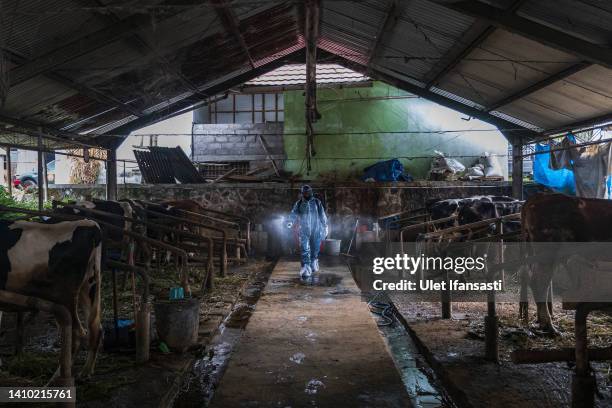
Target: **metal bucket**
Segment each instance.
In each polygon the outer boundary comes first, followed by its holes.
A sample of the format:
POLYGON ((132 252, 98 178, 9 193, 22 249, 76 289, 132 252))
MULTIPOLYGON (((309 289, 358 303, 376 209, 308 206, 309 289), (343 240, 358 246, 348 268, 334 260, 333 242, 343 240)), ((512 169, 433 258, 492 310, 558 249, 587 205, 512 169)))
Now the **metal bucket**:
POLYGON ((323 253, 327 255, 338 256, 340 252, 341 242, 341 240, 335 239, 326 239, 325 241, 324 239, 323 253))
POLYGON ((157 333, 161 341, 165 342, 168 347, 179 352, 184 352, 197 341, 199 326, 199 319, 200 303, 198 298, 188 298, 177 300, 159 300, 154 303, 155 319, 157 333))

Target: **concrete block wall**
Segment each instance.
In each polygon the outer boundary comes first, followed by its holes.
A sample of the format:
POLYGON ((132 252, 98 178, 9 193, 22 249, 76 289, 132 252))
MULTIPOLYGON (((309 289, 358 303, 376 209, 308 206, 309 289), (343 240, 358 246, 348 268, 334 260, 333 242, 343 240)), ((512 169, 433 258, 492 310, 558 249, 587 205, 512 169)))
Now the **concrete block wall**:
POLYGON ((262 136, 266 143, 270 154, 276 159, 285 159, 283 140, 283 123, 258 123, 256 124, 194 124, 193 129, 193 149, 194 161, 205 162, 241 161, 246 160, 250 161, 265 160, 266 153, 257 137, 262 136))

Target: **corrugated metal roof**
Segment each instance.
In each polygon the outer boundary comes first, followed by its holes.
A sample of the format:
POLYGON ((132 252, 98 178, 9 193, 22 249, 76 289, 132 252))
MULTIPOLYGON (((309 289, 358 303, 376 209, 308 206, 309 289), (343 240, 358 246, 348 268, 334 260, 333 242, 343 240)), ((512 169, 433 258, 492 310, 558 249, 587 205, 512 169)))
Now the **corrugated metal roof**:
MULTIPOLYGON (((245 85, 252 86, 271 86, 294 85, 304 85, 306 82, 306 64, 292 64, 274 70, 270 72, 245 83, 245 85)), ((336 64, 317 64, 317 71, 316 73, 317 83, 326 84, 338 84, 362 82, 367 82, 369 78, 363 74, 357 73, 349 69, 336 64)))
MULTIPOLYGON (((3 0, 0 22, 0 44, 9 52, 12 67, 9 76, 29 61, 43 57, 49 67, 13 85, 0 114, 70 132, 112 132, 131 123, 147 123, 205 99, 207 90, 221 91, 219 85, 245 78, 254 70, 304 47, 303 29, 304 9, 303 2, 228 1, 247 50, 218 17, 217 3, 193 1, 138 0, 129 2, 114 0, 3 0), (72 43, 73 47, 54 55, 57 49, 72 43), (95 47, 87 47, 96 38, 95 47), (247 51, 254 63, 250 65, 247 51)), ((596 64, 517 98, 512 96, 581 61, 581 50, 572 51, 516 29, 511 33, 452 8, 465 3, 440 0, 372 0, 354 1, 322 0, 319 47, 344 59, 363 66, 369 63, 370 76, 381 73, 473 108, 484 111, 493 106, 492 114, 515 124, 543 130, 557 129, 573 123, 612 115, 612 71, 603 64, 596 64), (470 43, 480 35, 484 40, 470 47, 470 43)), ((610 45, 612 5, 598 0, 527 0, 509 14, 593 45, 610 45)), ((497 8, 499 14, 514 4, 514 0, 475 0, 472 5, 497 8)), ((298 78, 279 71, 255 80, 295 84, 298 78)), ((338 80, 336 71, 319 77, 320 82, 338 80)), ((363 80, 344 71, 342 81, 363 80)))

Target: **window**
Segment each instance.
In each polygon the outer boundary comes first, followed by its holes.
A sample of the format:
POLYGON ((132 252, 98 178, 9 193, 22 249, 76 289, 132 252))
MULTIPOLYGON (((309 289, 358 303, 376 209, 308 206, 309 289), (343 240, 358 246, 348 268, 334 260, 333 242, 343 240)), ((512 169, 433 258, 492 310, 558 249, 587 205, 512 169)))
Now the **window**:
POLYGON ((284 113, 283 94, 268 93, 266 94, 231 94, 226 98, 208 105, 210 124, 230 124, 234 123, 238 124, 251 123, 280 122, 284 122, 284 113))

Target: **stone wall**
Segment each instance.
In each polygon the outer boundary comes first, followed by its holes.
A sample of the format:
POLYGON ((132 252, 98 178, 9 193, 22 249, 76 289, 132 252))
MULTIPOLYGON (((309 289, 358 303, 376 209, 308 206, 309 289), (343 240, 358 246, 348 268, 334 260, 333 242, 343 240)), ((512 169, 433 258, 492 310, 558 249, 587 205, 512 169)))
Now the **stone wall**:
MULTIPOLYGON (((312 184, 315 191, 325 203, 332 223, 332 236, 348 243, 355 223, 355 217, 367 223, 375 218, 397 212, 423 207, 428 200, 479 195, 510 195, 511 189, 508 183, 496 183, 490 184, 446 182, 416 182, 396 184, 373 184, 367 183, 324 185, 312 184)), ((281 234, 282 217, 286 215, 299 196, 300 185, 279 183, 237 184, 219 184, 183 185, 135 185, 119 186, 119 197, 155 201, 179 199, 193 199, 206 206, 247 216, 256 224, 263 224, 265 229, 270 232, 272 243, 276 234, 281 234)), ((58 185, 50 189, 50 197, 57 199, 69 198, 74 199, 104 198, 105 194, 104 186, 58 185)))

